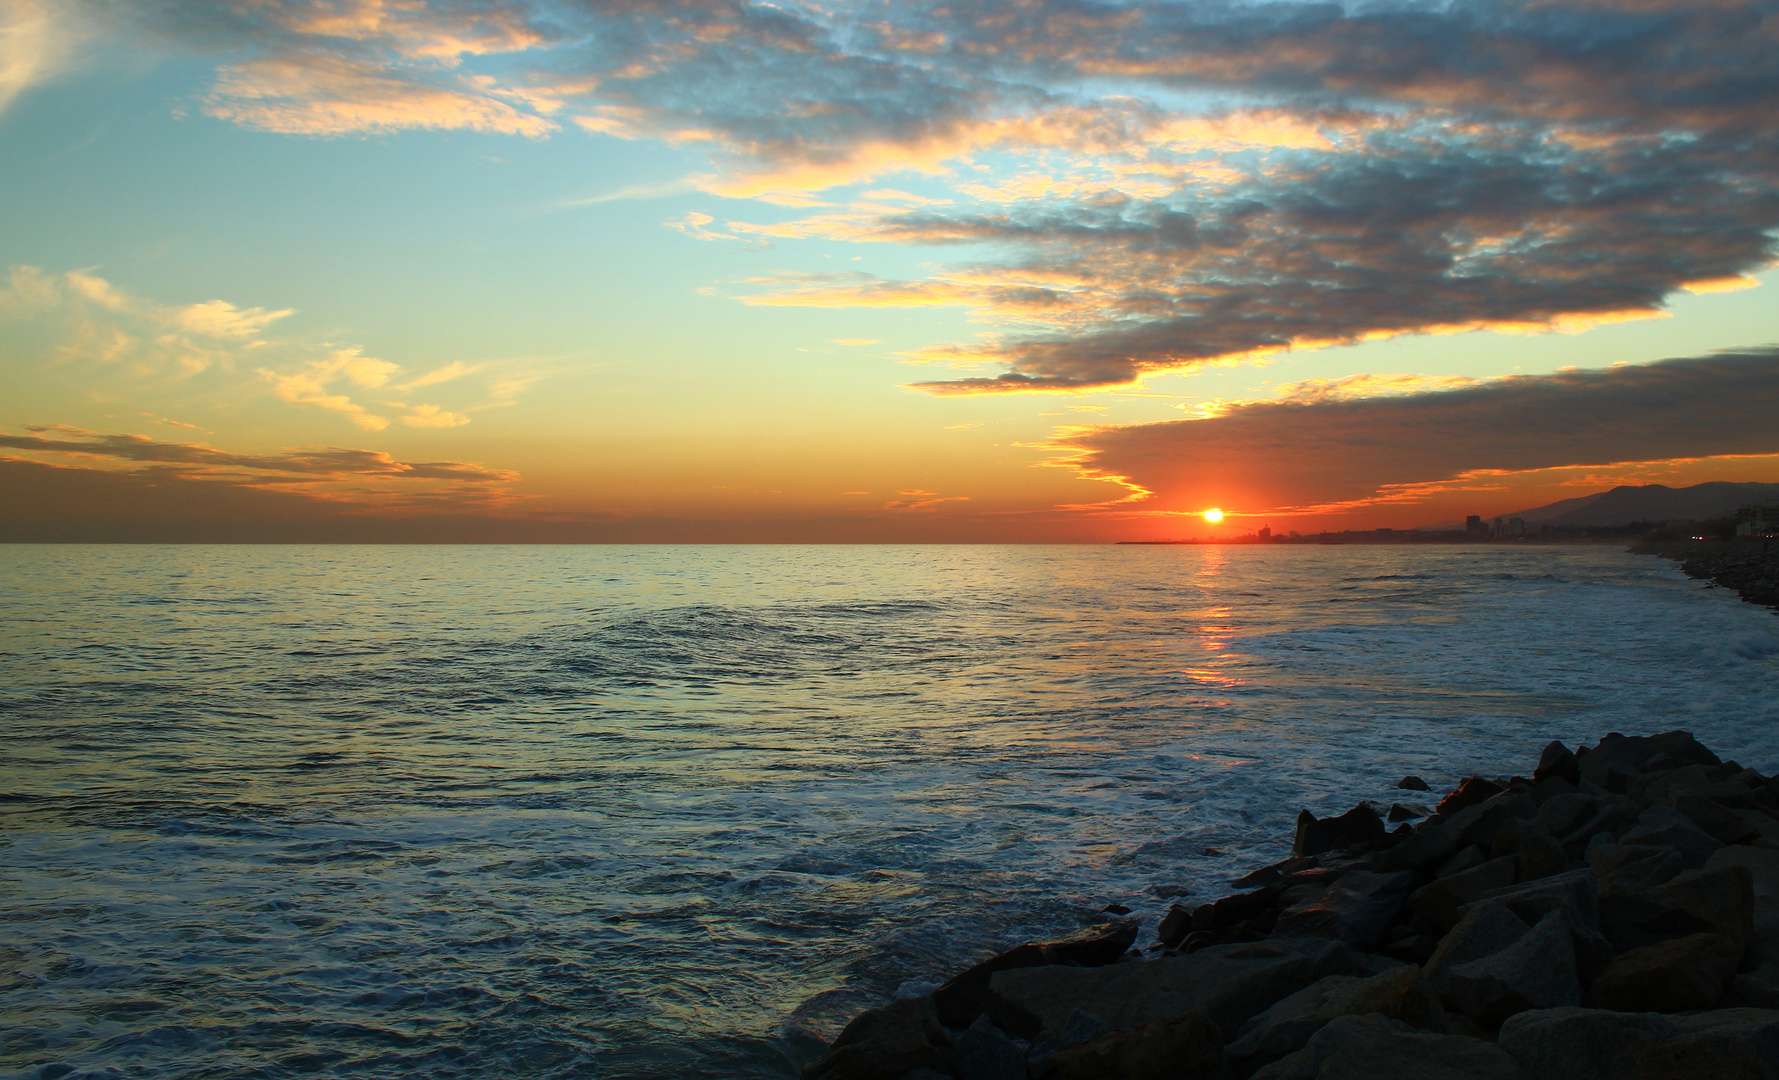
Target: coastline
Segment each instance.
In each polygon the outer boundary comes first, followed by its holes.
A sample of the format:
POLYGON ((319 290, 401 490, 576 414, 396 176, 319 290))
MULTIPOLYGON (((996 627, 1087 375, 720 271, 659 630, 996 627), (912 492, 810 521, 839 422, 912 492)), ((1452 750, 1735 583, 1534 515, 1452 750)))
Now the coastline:
POLYGON ((984 959, 923 996, 902 998, 859 1015, 801 1075, 811 1080, 1299 1080, 1413 1075, 1428 1080, 1574 1080, 1630 1076, 1779 1078, 1779 780, 1721 759, 1685 731, 1645 737, 1609 734, 1592 747, 1549 744, 1530 777, 1469 777, 1432 808, 1414 802, 1428 786, 1412 776, 1400 781, 1404 801, 1387 807, 1363 802, 1339 817, 1299 816, 1292 857, 1231 883, 1239 891, 1209 904, 1175 905, 1145 944, 1139 922, 1110 907, 1111 921, 984 959))
POLYGON ((1658 556, 1676 561, 1687 576, 1709 581, 1718 586, 1734 590, 1745 601, 1779 610, 1779 545, 1747 540, 1735 541, 1705 540, 1645 540, 1632 545, 1628 550, 1634 553, 1658 556))

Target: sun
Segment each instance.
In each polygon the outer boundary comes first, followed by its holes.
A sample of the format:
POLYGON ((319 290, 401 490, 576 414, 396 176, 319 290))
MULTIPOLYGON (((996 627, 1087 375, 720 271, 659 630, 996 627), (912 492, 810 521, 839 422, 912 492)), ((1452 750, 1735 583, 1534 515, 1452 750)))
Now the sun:
POLYGON ((1221 521, 1225 514, 1219 509, 1214 508, 1205 511, 1203 515, 1207 522, 1215 523, 1221 521))

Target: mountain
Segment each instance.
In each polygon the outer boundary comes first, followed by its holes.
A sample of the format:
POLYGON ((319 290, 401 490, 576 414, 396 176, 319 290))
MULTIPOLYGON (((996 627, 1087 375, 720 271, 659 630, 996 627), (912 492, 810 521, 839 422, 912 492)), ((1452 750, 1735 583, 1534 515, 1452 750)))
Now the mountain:
POLYGON ((1523 518, 1527 523, 1575 526, 1620 526, 1636 521, 1699 520, 1727 517, 1743 506, 1779 503, 1779 484, 1709 482, 1682 488, 1671 488, 1664 485, 1622 486, 1596 495, 1566 500, 1533 509, 1512 512, 1503 516, 1523 518))

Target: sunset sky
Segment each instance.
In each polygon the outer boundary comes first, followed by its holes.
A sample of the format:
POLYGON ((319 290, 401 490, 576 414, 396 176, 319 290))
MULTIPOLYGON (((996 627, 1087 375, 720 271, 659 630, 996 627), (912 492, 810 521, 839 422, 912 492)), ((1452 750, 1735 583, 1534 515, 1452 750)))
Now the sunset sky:
POLYGON ((1779 3, 1648 0, 1536 3, 659 2, 631 0, 0 0, 0 539, 1090 541, 1206 535, 1206 507, 1230 513, 1215 532, 1401 527, 1536 506, 1626 483, 1779 480, 1779 3))

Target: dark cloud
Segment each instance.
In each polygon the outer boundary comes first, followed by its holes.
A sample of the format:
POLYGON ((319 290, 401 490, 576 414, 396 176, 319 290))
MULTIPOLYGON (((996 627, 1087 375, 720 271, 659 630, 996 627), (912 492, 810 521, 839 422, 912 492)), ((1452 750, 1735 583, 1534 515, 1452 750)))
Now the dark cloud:
POLYGON ((21 436, 0 434, 0 447, 40 452, 111 458, 140 463, 187 467, 191 471, 248 470, 255 473, 284 474, 292 480, 364 478, 445 481, 480 484, 502 483, 516 479, 516 474, 461 462, 401 462, 385 452, 343 448, 309 448, 272 455, 235 454, 194 444, 163 442, 139 435, 102 435, 56 425, 31 427, 32 431, 56 431, 74 434, 75 438, 53 439, 37 435, 21 436))
POLYGON ((1153 494, 1136 505, 1147 509, 1194 510, 1215 506, 1257 513, 1362 501, 1484 470, 1516 471, 1720 455, 1779 453, 1779 347, 1641 365, 1502 379, 1454 389, 1392 397, 1241 404, 1216 418, 1098 428, 1063 441, 1081 455, 1074 464, 1090 475, 1119 478, 1153 494))

